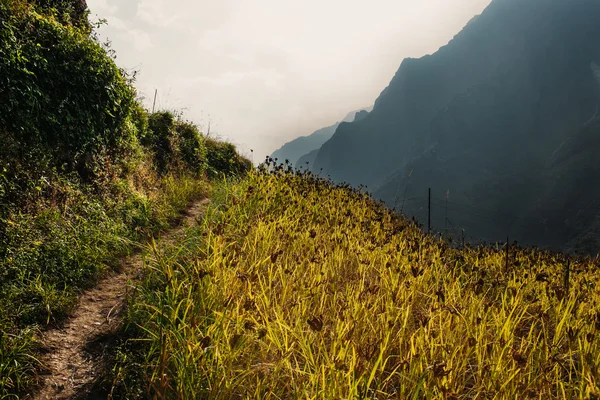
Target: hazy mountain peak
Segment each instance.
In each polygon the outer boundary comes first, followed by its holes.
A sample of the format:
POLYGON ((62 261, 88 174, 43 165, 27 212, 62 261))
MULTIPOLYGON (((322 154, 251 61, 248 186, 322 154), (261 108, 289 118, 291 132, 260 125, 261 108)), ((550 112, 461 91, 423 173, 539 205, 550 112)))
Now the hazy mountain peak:
POLYGON ((331 138, 340 124, 344 122, 353 122, 357 117, 364 118, 373 107, 368 107, 362 109, 353 111, 349 113, 341 120, 327 127, 319 129, 311 134, 306 136, 302 136, 284 144, 282 147, 272 153, 271 157, 276 158, 282 163, 287 160, 294 166, 301 157, 315 150, 318 150, 325 142, 331 138))
MULTIPOLYGON (((426 192, 431 188, 434 194, 452 193, 456 211, 450 218, 454 225, 465 229, 474 237, 497 240, 508 235, 526 243, 565 248, 566 243, 576 244, 585 232, 600 230, 591 225, 594 218, 582 218, 585 213, 600 214, 600 193, 586 201, 596 201, 597 208, 588 208, 579 200, 581 188, 600 180, 600 163, 589 149, 597 147, 598 127, 597 120, 600 95, 600 3, 596 0, 494 0, 481 15, 473 19, 446 45, 433 54, 417 59, 405 59, 388 86, 376 101, 374 110, 369 117, 356 123, 340 125, 333 137, 322 146, 313 164, 313 173, 321 170, 335 181, 376 188, 376 195, 394 206, 399 196, 414 200, 407 203, 404 212, 418 217, 423 223, 426 192), (486 209, 493 224, 472 214, 474 209, 486 209)), ((433 225, 439 227, 448 224, 440 210, 433 213, 433 225)))

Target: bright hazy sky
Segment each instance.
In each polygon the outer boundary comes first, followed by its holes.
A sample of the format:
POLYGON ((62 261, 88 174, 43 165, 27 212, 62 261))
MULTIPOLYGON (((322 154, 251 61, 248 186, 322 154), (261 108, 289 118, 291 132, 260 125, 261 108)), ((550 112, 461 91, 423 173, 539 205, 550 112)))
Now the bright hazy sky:
POLYGON ((100 29, 101 36, 110 39, 120 67, 139 71, 136 85, 147 107, 151 107, 155 89, 158 89, 157 109, 183 109, 185 117, 206 128, 210 118, 212 131, 238 145, 244 153, 254 148, 254 160, 259 161, 287 141, 338 121, 352 110, 371 105, 390 81, 404 58, 422 56, 433 52, 446 43, 475 15, 481 13, 491 0, 167 0, 87 0, 93 19, 106 19, 109 23, 100 29))

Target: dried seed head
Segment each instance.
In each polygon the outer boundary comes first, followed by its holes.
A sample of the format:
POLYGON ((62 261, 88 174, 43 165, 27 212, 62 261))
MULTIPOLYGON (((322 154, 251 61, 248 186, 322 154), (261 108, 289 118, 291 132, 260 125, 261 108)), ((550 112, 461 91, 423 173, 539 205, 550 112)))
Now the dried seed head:
POLYGON ((321 331, 323 327, 323 322, 321 318, 319 317, 314 317, 311 319, 307 320, 307 322, 312 330, 315 331, 321 331))

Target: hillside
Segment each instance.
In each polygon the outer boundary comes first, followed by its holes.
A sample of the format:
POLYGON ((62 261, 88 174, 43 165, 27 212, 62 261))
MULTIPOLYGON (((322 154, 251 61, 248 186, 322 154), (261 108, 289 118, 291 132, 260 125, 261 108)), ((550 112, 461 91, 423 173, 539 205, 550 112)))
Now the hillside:
POLYGON ((215 192, 205 218, 195 227, 188 230, 184 241, 166 244, 152 252, 144 281, 130 307, 127 333, 132 340, 122 342, 112 376, 105 377, 105 386, 115 394, 147 393, 150 397, 230 399, 262 398, 383 399, 463 399, 474 398, 523 399, 594 398, 598 397, 600 357, 597 260, 568 258, 558 254, 519 248, 510 243, 510 248, 454 248, 356 190, 335 186, 317 178, 265 168, 238 182, 227 184, 215 192))
MULTIPOLYGON (((294 167, 297 169, 301 169, 306 171, 310 171, 318 154, 320 147, 315 149, 299 158, 294 167)), ((354 114, 351 119, 349 118, 351 114, 342 122, 353 122, 358 121, 365 118, 369 114, 370 108, 368 109, 359 111, 354 114)), ((341 123, 339 123, 336 128, 337 129, 341 123)))
MULTIPOLYGON (((475 246, 451 233, 426 233, 420 224, 349 184, 339 184, 270 159, 256 168, 230 144, 204 135, 196 124, 171 111, 148 112, 138 100, 133 76, 117 66, 110 45, 100 43, 83 0, 2 0, 0 8, 0 399, 46 400, 105 399, 600 399, 600 281, 598 257, 573 256, 519 246, 513 240, 491 246, 475 246)), ((516 0, 495 0, 485 14, 475 19, 448 46, 428 58, 406 61, 371 113, 362 110, 340 124, 329 141, 299 157, 342 178, 355 146, 364 145, 364 159, 356 158, 354 185, 372 179, 380 183, 379 195, 410 215, 422 212, 424 191, 434 186, 434 225, 457 220, 484 238, 519 226, 525 239, 586 249, 596 247, 600 230, 597 147, 600 143, 600 74, 596 19, 600 6, 591 0, 566 1, 530 0, 515 11, 516 0), (441 187, 452 185, 448 211, 472 210, 463 214, 442 214, 441 187), (400 135, 393 150, 387 136, 403 127, 419 136, 400 135), (485 211, 494 213, 494 224, 487 224, 485 211), (385 152, 395 160, 376 158, 385 152)))
POLYGON ((322 128, 307 136, 302 136, 284 144, 282 147, 272 153, 271 157, 282 163, 288 160, 291 165, 296 165, 301 157, 315 150, 318 150, 326 141, 330 139, 341 122, 350 122, 354 120, 357 113, 366 111, 370 109, 360 109, 362 110, 353 111, 346 115, 343 119, 328 127, 322 128))
MULTIPOLYGON (((206 138, 196 125, 165 111, 150 113, 137 102, 132 77, 116 66, 110 50, 99 42, 88 20, 84 1, 0 1, 0 191, 0 399, 22 398, 33 393, 55 372, 46 357, 57 349, 44 339, 48 333, 68 320, 77 306, 79 295, 108 275, 113 276, 123 269, 121 262, 139 246, 174 224, 189 205, 209 194, 212 178, 223 179, 245 174, 251 167, 250 162, 239 155, 233 145, 206 138)), ((76 331, 94 332, 98 326, 73 326, 76 331)), ((72 359, 63 375, 75 374, 77 366, 72 359)), ((72 379, 53 387, 54 395, 71 384, 72 379)))
POLYGON ((524 2, 513 0, 494 0, 486 10, 436 53, 417 59, 405 59, 396 75, 377 100, 373 111, 362 121, 341 126, 319 152, 312 167, 314 173, 321 170, 337 182, 365 185, 389 205, 404 203, 403 211, 427 224, 427 191, 432 188, 433 197, 432 224, 436 230, 453 227, 456 236, 464 229, 470 238, 497 241, 510 237, 524 243, 574 251, 599 251, 600 244, 593 240, 596 222, 587 215, 596 215, 600 211, 594 190, 586 191, 582 200, 582 190, 597 180, 597 161, 586 151, 600 101, 597 67, 600 61, 600 4, 592 0, 535 0, 524 2), (569 144, 569 162, 555 159, 566 150, 564 144, 569 144), (449 190, 448 217, 445 211, 445 197, 449 190), (572 190, 575 181, 578 190, 572 190))

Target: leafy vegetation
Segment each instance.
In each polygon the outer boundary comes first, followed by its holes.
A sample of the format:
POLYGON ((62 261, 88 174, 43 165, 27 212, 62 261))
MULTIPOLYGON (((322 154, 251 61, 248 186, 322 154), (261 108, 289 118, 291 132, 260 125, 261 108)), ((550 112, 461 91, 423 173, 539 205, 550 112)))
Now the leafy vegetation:
POLYGON ((270 398, 385 399, 481 398, 592 399, 600 397, 600 306, 597 259, 568 259, 561 255, 532 249, 511 248, 507 259, 505 248, 455 248, 375 202, 362 192, 280 169, 252 173, 245 179, 224 184, 214 194, 203 224, 189 230, 181 242, 151 247, 143 285, 130 301, 127 332, 133 338, 123 343, 116 357, 113 392, 125 397, 220 399, 270 398), (565 286, 565 270, 570 275, 565 286))
POLYGON ((212 138, 206 138, 207 172, 208 176, 215 178, 239 176, 250 169, 251 165, 250 161, 238 154, 234 146, 230 143, 219 141, 212 138))
POLYGON ((242 173, 250 168, 248 162, 237 154, 233 145, 211 145, 210 151, 220 151, 209 156, 205 138, 193 123, 181 120, 166 112, 150 114, 137 103, 131 79, 114 64, 111 50, 99 44, 87 20, 84 4, 76 0, 39 1, 1 0, 0 5, 0 398, 16 398, 34 385, 39 366, 38 333, 48 326, 60 323, 74 306, 79 292, 91 285, 109 269, 119 267, 119 259, 155 233, 168 227, 192 201, 208 194, 209 186, 206 170, 219 171, 220 165, 211 165, 212 159, 225 160, 230 167, 222 172, 242 173))
POLYGON ((133 138, 123 128, 134 104, 134 92, 124 76, 100 44, 90 38, 87 30, 61 24, 53 14, 41 15, 31 6, 18 13, 4 5, 0 5, 0 35, 1 39, 0 75, 3 100, 0 104, 0 123, 6 136, 2 144, 17 152, 26 149, 29 155, 41 155, 52 160, 54 166, 81 172, 91 168, 90 162, 97 154, 114 152, 121 149, 123 142, 133 138))

